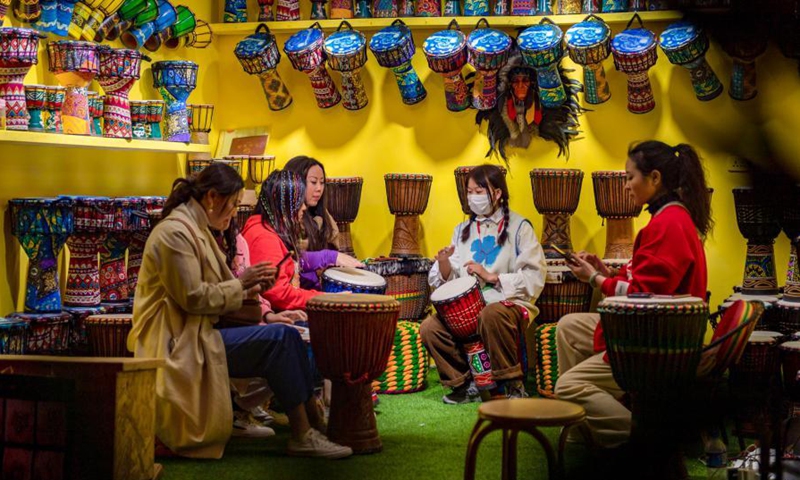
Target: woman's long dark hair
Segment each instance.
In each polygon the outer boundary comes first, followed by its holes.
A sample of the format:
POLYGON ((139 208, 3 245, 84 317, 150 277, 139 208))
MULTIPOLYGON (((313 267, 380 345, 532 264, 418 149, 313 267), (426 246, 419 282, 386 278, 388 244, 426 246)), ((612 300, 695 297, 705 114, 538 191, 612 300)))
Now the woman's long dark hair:
MULTIPOLYGON (((317 205, 313 207, 307 206, 308 210, 303 220, 303 225, 308 244, 308 251, 317 251, 325 249, 336 249, 336 246, 329 241, 333 234, 333 229, 327 207, 327 200, 326 189, 324 189, 321 197, 317 205), (317 223, 313 217, 320 217, 322 220, 321 228, 317 223)), ((308 171, 313 167, 317 166, 321 168, 323 173, 323 183, 327 175, 323 164, 314 158, 306 156, 296 156, 289 160, 284 167, 284 170, 288 170, 297 173, 307 182, 308 171)))
POLYGON ((261 216, 262 224, 274 230, 282 240, 287 249, 294 252, 293 256, 296 260, 300 255, 299 244, 301 228, 298 218, 299 212, 304 203, 305 197, 305 180, 298 174, 292 171, 284 170, 275 170, 269 176, 262 186, 258 201, 254 213, 261 216))
POLYGON ((687 144, 680 144, 673 147, 660 141, 651 140, 631 145, 628 152, 628 156, 644 176, 655 170, 659 170, 666 191, 677 195, 680 200, 686 207, 700 235, 704 238, 713 230, 713 223, 710 201, 704 168, 694 148, 687 144))
POLYGON ((244 187, 244 181, 237 171, 224 163, 213 163, 200 172, 187 178, 179 178, 174 181, 171 193, 164 205, 161 218, 165 218, 177 207, 188 202, 192 197, 199 202, 209 191, 214 190, 220 195, 227 199, 239 193, 244 187))
MULTIPOLYGON (((487 190, 487 195, 491 197, 492 191, 499 189, 502 191, 499 208, 503 208, 504 218, 502 232, 500 232, 497 242, 501 246, 505 244, 508 236, 508 228, 510 212, 509 209, 509 193, 505 176, 501 168, 494 165, 485 164, 473 168, 468 175, 467 182, 471 179, 479 186, 487 190)), ((477 217, 475 213, 471 211, 469 223, 462 228, 461 237, 462 243, 467 241, 469 237, 471 225, 477 217)))

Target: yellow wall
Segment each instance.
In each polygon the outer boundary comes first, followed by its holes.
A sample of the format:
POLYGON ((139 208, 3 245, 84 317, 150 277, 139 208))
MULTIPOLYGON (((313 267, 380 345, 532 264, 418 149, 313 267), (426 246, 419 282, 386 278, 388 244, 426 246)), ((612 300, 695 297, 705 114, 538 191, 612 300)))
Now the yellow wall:
MULTIPOLYGON (((284 55, 278 70, 294 97, 294 103, 282 112, 269 111, 259 81, 243 72, 232 52, 239 36, 219 36, 209 51, 179 50, 180 54, 199 62, 201 81, 189 101, 216 103, 215 128, 269 127, 271 136, 267 152, 276 155, 278 167, 297 154, 313 155, 325 164, 329 176, 363 176, 364 184, 359 215, 352 228, 356 252, 363 257, 389 254, 393 219, 388 210, 382 175, 391 172, 429 173, 435 176, 428 209, 422 217, 422 247, 429 256, 449 241, 454 225, 463 218, 457 199, 453 171, 456 166, 482 164, 488 145, 484 131, 474 125, 474 111, 451 113, 445 107, 441 77, 429 70, 419 47, 432 30, 414 30, 418 50, 413 62, 427 90, 428 98, 416 106, 403 105, 391 71, 380 67, 371 55, 363 74, 370 103, 363 111, 351 112, 339 106, 326 110, 317 109, 307 76, 294 70, 284 55)), ((582 138, 572 143, 570 159, 558 158, 556 145, 536 139, 527 150, 512 150, 510 180, 511 208, 530 219, 539 232, 543 221, 533 206, 528 172, 533 168, 579 168, 586 172, 580 205, 571 225, 575 248, 603 252, 605 231, 595 210, 590 171, 623 168, 627 146, 633 141, 656 138, 669 143, 688 142, 696 147, 706 162, 710 185, 716 189, 712 202, 718 227, 707 244, 713 304, 718 304, 741 280, 746 242, 736 228, 731 188, 747 183, 745 175, 726 172, 735 155, 761 159, 768 157, 765 139, 788 159, 797 147, 800 116, 786 106, 800 104, 797 66, 772 49, 758 63, 760 96, 750 102, 734 102, 726 93, 704 104, 694 98, 687 70, 671 65, 661 53, 651 76, 658 107, 647 115, 633 115, 626 111, 625 75, 615 71, 611 59, 605 62, 613 99, 581 117, 582 138)), ((182 172, 182 162, 173 154, 110 153, 101 150, 29 148, 0 145, 3 160, 0 199, 4 209, 8 198, 66 193, 109 195, 166 194, 173 179, 182 172)), ((13 270, 6 275, 10 285, 0 284, 0 312, 10 312, 19 298, 18 273, 13 270)), ((728 89, 731 66, 730 60, 713 44, 707 59, 728 89)), ((0 244, 0 270, 5 270, 20 251, 8 233, 0 244)), ((144 71, 133 98, 156 98, 149 71, 144 71)), ((782 234, 776 245, 780 284, 785 274, 788 242, 782 234)), ((645 213, 636 222, 637 229, 645 225, 650 216, 645 213)), ((665 25, 653 23, 646 26, 658 31, 665 25)), ((278 41, 281 46, 289 35, 279 34, 278 41)), ((33 72, 26 82, 33 83, 37 78, 33 72)), ((46 68, 45 55, 38 69, 46 68)), ((331 73, 340 86, 340 75, 331 73)), ((613 25, 615 33, 623 26, 613 25)))

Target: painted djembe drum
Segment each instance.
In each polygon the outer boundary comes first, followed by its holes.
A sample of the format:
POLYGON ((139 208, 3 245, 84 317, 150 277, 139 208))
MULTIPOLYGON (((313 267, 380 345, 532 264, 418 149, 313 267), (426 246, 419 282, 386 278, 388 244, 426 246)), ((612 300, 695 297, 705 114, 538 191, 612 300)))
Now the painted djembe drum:
POLYGON ((401 17, 414 17, 414 4, 416 0, 399 0, 398 11, 398 15, 401 17))
POLYGON ((24 355, 27 342, 27 337, 29 326, 26 322, 18 319, 8 318, 0 318, 0 355, 24 355))
POLYGON ((411 393, 423 390, 427 387, 427 377, 429 362, 429 356, 419 333, 420 324, 416 322, 404 321, 398 321, 393 344, 389 357, 386 370, 373 382, 373 390, 385 394, 396 394, 411 393))
POLYGON ((490 6, 488 0, 464 0, 464 16, 478 16, 482 17, 490 15, 490 6))
POLYGON ((756 295, 775 295, 779 293, 776 273, 773 243, 781 231, 780 220, 780 209, 775 198, 767 192, 750 187, 736 187, 733 191, 737 223, 740 231, 747 240, 747 249, 741 293, 756 295))
POLYGON ((257 22, 265 22, 274 21, 274 15, 272 9, 274 0, 257 0, 258 8, 258 15, 257 22))
POLYGON ((399 16, 399 9, 398 0, 374 0, 374 4, 373 13, 374 17, 379 18, 393 18, 399 16))
POLYGON ((430 299, 441 321, 448 329, 456 340, 461 343, 474 381, 479 390, 488 390, 495 387, 495 383, 492 377, 491 362, 482 340, 477 332, 479 316, 486 304, 480 289, 480 285, 476 278, 469 276, 449 281, 432 292, 430 299))
POLYGON ((414 16, 419 17, 441 17, 442 13, 441 2, 437 0, 416 0, 415 5, 415 12, 414 16))
POLYGON ((160 213, 163 209, 166 198, 159 196, 146 196, 140 198, 139 208, 133 211, 132 229, 128 249, 127 276, 129 297, 133 299, 138 281, 138 277, 143 259, 143 254, 146 242, 152 230, 155 227, 154 218, 160 218, 160 213))
POLYGON ((313 20, 318 20, 327 19, 326 6, 328 0, 312 0, 311 5, 311 14, 310 18, 313 20))
POLYGON ((87 41, 96 41, 97 36, 102 24, 108 17, 117 12, 122 5, 124 0, 102 0, 98 6, 91 12, 83 27, 81 35, 81 39, 87 41))
POLYGON ((91 123, 91 136, 103 136, 103 111, 104 97, 100 96, 98 92, 88 91, 88 98, 91 123))
POLYGON ((555 246, 565 251, 572 251, 572 246, 570 232, 570 220, 578 206, 584 173, 577 169, 533 169, 530 173, 530 178, 534 204, 538 212, 543 215, 544 219, 542 242, 546 258, 553 259, 559 259, 562 257, 551 247, 555 246))
POLYGON ((601 0, 601 9, 602 13, 608 13, 623 12, 628 11, 629 4, 628 0, 601 0))
POLYGON ((62 355, 68 353, 70 336, 70 314, 65 312, 43 313, 23 313, 19 312, 11 314, 8 318, 25 322, 27 327, 25 354, 36 355, 62 355))
POLYGON ((391 69, 395 77, 403 102, 409 106, 420 102, 426 97, 427 93, 411 63, 415 50, 415 44, 410 30, 401 19, 397 19, 389 26, 377 32, 370 40, 369 47, 381 66, 391 69))
POLYGON ((531 16, 536 15, 537 11, 536 6, 536 0, 511 0, 510 5, 510 15, 515 16, 531 16))
MULTIPOLYGON (((191 143, 205 145, 209 145, 209 134, 211 130, 214 111, 214 105, 208 104, 188 104, 189 111, 191 138, 191 143)), ((194 160, 211 159, 211 153, 197 153, 188 155, 188 160, 194 160)))
MULTIPOLYGON (((148 138, 152 140, 163 140, 163 137, 161 129, 161 122, 163 118, 163 114, 165 102, 162 100, 149 100, 147 103, 147 114, 146 119, 149 129, 149 133, 148 138)), ((189 154, 190 158, 193 154, 189 154)))
POLYGON ((26 107, 29 116, 27 131, 33 131, 40 132, 44 131, 44 126, 42 113, 45 107, 46 99, 46 85, 29 84, 24 86, 25 91, 26 107))
POLYGON ((148 101, 129 100, 131 120, 132 138, 139 139, 148 139, 147 124, 148 101))
POLYGON ((595 15, 590 15, 580 22, 567 29, 565 36, 566 44, 569 57, 577 64, 583 66, 584 100, 590 104, 601 104, 608 100, 611 94, 606 75, 602 62, 610 56, 610 48, 611 30, 603 20, 595 15))
POLYGON ((25 312, 42 313, 60 312, 62 305, 58 274, 58 256, 74 228, 71 200, 62 198, 18 198, 9 200, 11 232, 18 240, 29 259, 26 283, 25 312))
POLYGON ((331 0, 331 10, 330 19, 348 19, 353 18, 354 14, 354 9, 353 0, 331 0))
POLYGON ((497 105, 497 73, 507 63, 513 43, 511 37, 502 31, 490 28, 488 23, 485 19, 481 19, 474 30, 470 33, 467 39, 468 63, 476 69, 475 81, 472 90, 472 106, 479 110, 491 110, 497 105))
MULTIPOLYGON (((460 0, 445 0, 443 8, 444 16, 463 16, 462 7, 460 0)), ((526 0, 531 1, 533 0, 526 0)))
POLYGON ((341 101, 341 96, 325 66, 325 56, 323 48, 324 40, 323 32, 319 23, 315 22, 311 27, 300 31, 291 36, 284 45, 284 51, 291 62, 294 68, 308 75, 311 82, 318 107, 322 109, 334 106, 341 101))
POLYGON ((349 22, 343 21, 335 32, 327 37, 324 42, 324 49, 328 59, 328 64, 332 70, 340 72, 342 76, 342 105, 349 110, 360 110, 367 105, 368 99, 361 75, 361 69, 367 61, 366 46, 366 38, 363 33, 353 30, 349 22))
POLYGON ((247 7, 246 0, 225 0, 224 6, 223 19, 223 23, 243 23, 247 22, 247 7))
POLYGON ((395 217, 391 250, 389 256, 402 258, 415 257, 421 257, 421 250, 419 244, 419 216, 425 212, 428 202, 433 176, 424 174, 409 174, 391 173, 384 175, 388 203, 390 211, 395 217))
POLYGON ((114 215, 112 199, 108 197, 78 197, 67 197, 71 200, 74 222, 74 228, 66 243, 70 253, 69 268, 64 299, 64 307, 99 307, 101 302, 100 291, 100 278, 98 266, 98 254, 105 237, 105 233, 113 227, 114 215))
POLYGON ((105 40, 112 41, 117 39, 123 31, 125 31, 133 25, 135 19, 140 13, 146 9, 152 11, 153 6, 156 5, 156 0, 125 0, 118 10, 103 20, 97 33, 94 40, 98 42, 105 40))
POLYGON ((274 36, 266 25, 262 24, 257 27, 255 33, 245 38, 236 45, 234 52, 246 73, 257 76, 260 80, 269 108, 274 111, 279 111, 291 105, 292 98, 287 87, 278 73, 277 68, 280 61, 280 53, 274 36))
POLYGON ((28 130, 28 113, 26 105, 26 95, 23 81, 30 68, 38 63, 38 51, 39 39, 45 36, 34 30, 30 29, 7 27, 0 27, 0 96, 6 103, 6 128, 10 130, 28 130))
POLYGON ((152 64, 153 86, 158 89, 166 104, 166 114, 165 133, 167 141, 180 142, 190 142, 190 134, 188 126, 188 114, 186 106, 186 101, 196 85, 198 65, 190 61, 160 61, 152 64))
POLYGON ((87 88, 99 71, 99 59, 96 45, 92 43, 76 41, 57 41, 48 43, 49 69, 66 89, 62 115, 63 130, 65 134, 89 135, 91 131, 87 88))
POLYGON ((527 28, 520 33, 517 38, 517 44, 523 59, 524 63, 535 69, 537 76, 537 86, 541 106, 547 108, 555 108, 563 104, 566 99, 566 94, 558 68, 559 63, 564 54, 563 39, 564 34, 561 29, 548 18, 544 18, 539 24, 527 28))
POLYGON ((373 18, 372 9, 373 11, 371 0, 356 0, 352 8, 353 12, 352 15, 356 18, 373 18))
POLYGON ((552 0, 537 0, 537 13, 541 15, 552 15, 553 13, 552 4, 552 0))
POLYGON ((634 231, 633 219, 641 213, 641 207, 634 204, 633 200, 625 190, 626 176, 626 171, 597 171, 592 173, 595 201, 598 214, 607 223, 606 230, 606 244, 603 258, 607 260, 617 259, 624 263, 631 258, 633 253, 634 231))
POLYGON ((99 6, 102 0, 80 0, 73 6, 73 14, 68 27, 68 33, 69 37, 75 40, 80 40, 82 35, 83 29, 87 22, 93 10, 99 6))
POLYGON ((462 71, 467 62, 466 37, 461 31, 455 18, 446 30, 439 31, 434 33, 426 39, 423 45, 423 51, 431 70, 442 75, 444 80, 444 89, 447 109, 455 112, 466 110, 470 105, 470 90, 463 78, 462 71))
POLYGON ((180 45, 180 40, 192 32, 197 27, 197 20, 194 12, 184 5, 179 5, 175 7, 176 9, 176 20, 170 27, 155 34, 145 43, 145 47, 150 51, 156 51, 163 45, 169 48, 176 48, 180 45))
POLYGON ((112 228, 104 233, 103 243, 100 249, 100 290, 102 304, 128 304, 130 297, 125 259, 126 252, 134 232, 145 228, 146 224, 136 212, 143 212, 144 208, 142 200, 137 197, 117 197, 112 199, 114 218, 112 228))
MULTIPOLYGON (((57 0, 38 0, 41 7, 41 14, 40 19, 36 22, 35 27, 38 30, 42 32, 55 32, 57 21, 57 0)), ((8 0, 10 4, 10 0, 8 0)), ((1 15, 0 19, 2 19, 1 15)))
POLYGON ((276 157, 271 155, 259 156, 248 155, 247 160, 248 176, 253 183, 258 185, 262 184, 272 171, 273 171, 276 157))
POLYGON ((64 100, 66 93, 66 88, 59 86, 46 86, 46 107, 43 113, 44 131, 48 133, 63 133, 62 110, 64 100))
MULTIPOLYGON (((472 213, 469 207, 467 197, 467 186, 469 174, 475 166, 463 166, 455 168, 454 173, 457 191, 462 211, 465 215, 471 215, 472 213)), ((507 174, 505 167, 500 166, 501 171, 505 177, 507 174)))
POLYGON ((708 101, 714 99, 723 91, 723 87, 718 78, 705 59, 705 55, 709 46, 709 41, 703 30, 694 24, 686 21, 679 21, 668 26, 661 34, 659 38, 659 45, 671 63, 685 67, 689 71, 692 84, 696 97, 702 101, 708 101))
MULTIPOLYGON (((657 56, 655 33, 644 28, 630 28, 630 21, 627 29, 614 36, 611 42, 611 50, 616 68, 627 75, 628 95, 628 110, 633 113, 647 113, 655 108, 655 101, 649 77, 648 70, 656 64, 657 56)), ((637 13, 632 20, 638 19, 642 25, 637 13)))
POLYGON ((0 21, 4 19, 6 16, 8 12, 8 10, 11 5, 12 1, 10 0, 0 0, 0 21))
POLYGON ((205 159, 201 160, 187 160, 187 167, 186 176, 188 177, 199 174, 201 171, 214 162, 212 159, 205 159))
POLYGON ((133 353, 128 351, 126 343, 128 335, 132 327, 132 314, 102 314, 89 316, 85 321, 91 356, 100 357, 132 357, 133 353))
POLYGON ((541 397, 555 398, 555 385, 557 381, 559 372, 558 367, 558 360, 556 344, 557 323, 549 323, 537 327, 535 331, 535 344, 536 354, 535 377, 537 391, 541 397))
POLYGON ((309 319, 309 329, 312 350, 320 372, 332 382, 331 406, 327 434, 331 441, 351 447, 355 453, 370 453, 382 450, 382 444, 377 430, 371 395, 372 381, 385 372, 396 329, 400 305, 394 298, 386 296, 357 294, 349 295, 323 294, 309 300, 306 309, 309 319))
POLYGON ((755 31, 749 24, 733 28, 721 40, 722 49, 733 59, 733 65, 729 95, 735 100, 744 101, 753 99, 757 95, 756 80, 757 76, 755 60, 766 51, 768 44, 768 35, 755 31))
POLYGON ((159 0, 155 17, 152 17, 152 9, 146 9, 137 16, 134 23, 134 27, 121 33, 120 40, 125 47, 131 49, 138 49, 143 47, 151 37, 169 29, 175 22, 177 18, 177 12, 173 6, 166 0, 159 0))
POLYGON ((359 294, 385 295, 387 284, 385 279, 379 275, 364 269, 360 269, 348 267, 332 267, 325 270, 321 277, 322 292, 333 293, 349 292, 359 294))
POLYGON ((582 13, 601 13, 601 0, 582 0, 582 13))
POLYGON ((353 246, 350 225, 356 219, 360 205, 363 177, 327 177, 325 186, 327 193, 328 211, 336 222, 339 232, 339 251, 355 257, 356 255, 353 246))
POLYGON ((197 24, 194 30, 185 36, 184 46, 188 47, 202 49, 207 48, 211 43, 213 39, 213 32, 209 24, 202 20, 197 20, 197 24))
POLYGON ((569 14, 578 14, 582 13, 582 4, 581 0, 556 0, 556 14, 560 15, 569 14))
POLYGON ((13 11, 15 18, 25 23, 37 23, 41 17, 41 6, 39 0, 17 0, 14 4, 14 9, 13 11))
POLYGON ((427 276, 433 264, 431 259, 423 258, 405 259, 385 258, 369 259, 365 268, 370 271, 379 275, 385 279, 387 285, 385 294, 397 299, 401 307, 399 316, 400 320, 408 320, 419 321, 427 315, 430 294, 427 276))
POLYGON ((277 21, 293 21, 300 20, 300 7, 299 0, 277 0, 276 5, 276 12, 275 16, 277 21))

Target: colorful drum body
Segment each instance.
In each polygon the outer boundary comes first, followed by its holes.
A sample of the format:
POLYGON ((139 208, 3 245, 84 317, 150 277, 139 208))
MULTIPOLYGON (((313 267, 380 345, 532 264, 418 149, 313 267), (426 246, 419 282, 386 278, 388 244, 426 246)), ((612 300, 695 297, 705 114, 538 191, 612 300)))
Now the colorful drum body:
POLYGON ((581 0, 557 0, 556 14, 562 15, 567 14, 578 14, 582 13, 582 4, 581 0))
POLYGON ((143 260, 143 253, 146 242, 155 224, 160 217, 161 212, 166 201, 166 197, 156 196, 148 196, 144 197, 139 197, 140 201, 137 209, 133 211, 135 228, 131 235, 128 251, 127 273, 129 297, 133 299, 138 281, 138 276, 143 260))
POLYGON ((567 314, 585 312, 590 311, 593 290, 591 286, 577 279, 563 260, 548 259, 546 281, 543 291, 535 303, 539 310, 539 314, 536 318, 538 323, 553 323, 558 321, 567 314))
POLYGON ((0 27, 0 98, 6 101, 7 130, 27 130, 29 121, 26 103, 26 95, 23 81, 31 66, 38 64, 38 44, 43 35, 36 31, 31 29, 7 27, 0 27))
POLYGON ((401 306, 399 317, 402 320, 413 320, 418 321, 426 316, 428 311, 430 293, 427 278, 433 262, 428 258, 405 259, 377 258, 367 262, 366 269, 383 277, 387 283, 386 294, 392 296, 397 299, 401 306))
POLYGON ((101 46, 98 50, 99 58, 99 74, 96 79, 105 92, 105 98, 103 104, 103 136, 114 138, 132 138, 132 125, 130 107, 128 96, 133 85, 140 77, 140 71, 142 54, 135 50, 121 49, 113 49, 101 46))
POLYGON ((25 354, 42 355, 62 355, 68 353, 69 345, 70 322, 71 316, 67 313, 56 312, 58 313, 14 313, 9 316, 10 319, 22 320, 28 325, 25 350, 25 354))
POLYGON ((415 52, 415 46, 410 29, 402 21, 398 20, 391 25, 380 30, 370 39, 369 47, 380 65, 387 68, 391 68, 396 80, 403 102, 409 106, 420 102, 426 97, 427 93, 411 63, 412 58, 415 52))
POLYGON ((477 16, 482 17, 490 15, 490 6, 488 0, 464 0, 464 16, 477 16))
POLYGON ((48 43, 49 68, 62 86, 66 87, 65 97, 62 112, 63 130, 65 134, 86 135, 91 135, 91 119, 89 109, 87 88, 99 71, 99 58, 96 45, 88 42, 74 41, 57 41, 48 43))
POLYGON ((46 98, 46 85, 24 85, 25 92, 26 106, 28 114, 28 123, 27 130, 40 132, 44 131, 44 126, 42 113, 45 106, 46 98))
POLYGON ((236 46, 234 52, 246 73, 259 76, 270 110, 279 111, 289 106, 293 100, 285 84, 277 72, 277 66, 280 61, 280 52, 274 36, 265 25, 260 25, 253 34, 240 41, 236 46))
POLYGON ((294 68, 307 74, 311 81, 318 108, 329 108, 341 102, 341 96, 325 66, 325 57, 323 49, 324 40, 322 31, 318 24, 314 24, 310 28, 297 32, 288 39, 284 45, 284 51, 291 62, 294 68))
POLYGON ((601 9, 602 13, 606 13, 623 12, 628 11, 628 0, 602 0, 601 9))
POLYGON ((463 15, 461 6, 461 2, 458 0, 445 0, 444 5, 444 16, 461 16, 463 15))
POLYGON ((74 222, 74 228, 73 232, 66 241, 70 253, 69 266, 64 302, 65 307, 97 307, 101 304, 98 262, 98 253, 104 240, 105 232, 111 229, 113 225, 114 216, 112 200, 108 197, 93 197, 78 196, 65 198, 71 199, 74 222))
POLYGON ((536 388, 540 396, 550 398, 555 398, 555 385, 557 381, 559 372, 558 367, 558 360, 556 344, 557 323, 549 323, 537 327, 535 333, 536 364, 535 369, 536 388))
POLYGON ((565 36, 568 54, 575 63, 584 66, 584 98, 588 104, 601 104, 608 100, 611 95, 604 68, 602 63, 610 54, 610 47, 611 31, 607 24, 598 17, 592 16, 574 25, 566 31, 565 36))
MULTIPOLYGON (((459 200, 462 210, 465 215, 470 215, 471 213, 468 203, 467 196, 467 186, 469 175, 474 166, 461 166, 454 169, 454 174, 459 200)), ((507 171, 505 167, 499 166, 504 177, 507 175, 507 171)))
POLYGON ((705 54, 709 46, 708 38, 700 27, 686 21, 681 21, 669 25, 660 35, 659 42, 661 48, 671 63, 682 66, 688 69, 695 94, 700 101, 707 101, 716 98, 723 90, 722 84, 705 59, 705 54))
POLYGON ((0 318, 0 354, 5 355, 22 355, 26 354, 27 338, 29 327, 28 323, 18 319, 8 318, 0 318))
POLYGON ((497 105, 497 72, 507 63, 513 42, 511 38, 505 32, 489 28, 477 28, 469 34, 467 39, 468 61, 476 70, 475 82, 473 88, 472 105, 479 110, 491 110, 497 105))
POLYGON ((742 288, 742 293, 758 295, 774 295, 778 293, 777 275, 775 266, 774 249, 773 244, 781 229, 780 224, 780 209, 778 205, 778 200, 770 196, 768 192, 748 187, 738 187, 733 189, 734 200, 738 228, 744 237, 748 240, 742 288))
POLYGON ((782 336, 777 332, 756 330, 751 335, 740 361, 730 367, 730 376, 731 388, 744 394, 751 392, 766 392, 780 374, 779 344, 782 336))
MULTIPOLYGON (((57 9, 57 0, 38 0, 41 8, 41 16, 38 22, 36 22, 36 29, 43 32, 54 32, 56 27, 57 9)), ((4 16, 4 12, 0 17, 0 19, 4 16)))
POLYGON ((530 27, 521 32, 517 38, 517 43, 524 62, 535 69, 537 73, 537 84, 541 105, 546 108, 555 108, 563 104, 566 99, 566 94, 557 65, 563 56, 563 32, 556 24, 549 23, 549 19, 545 19, 539 24, 530 27))
POLYGON ((607 221, 606 244, 604 259, 630 259, 633 253, 634 231, 633 219, 641 213, 641 206, 637 206, 625 189, 627 179, 625 171, 597 171, 592 173, 595 202, 598 215, 607 221))
POLYGON ((349 110, 358 110, 364 108, 369 103, 361 75, 361 69, 367 60, 366 48, 367 42, 363 33, 353 30, 346 21, 341 26, 347 25, 348 29, 341 29, 327 37, 324 42, 324 50, 327 55, 330 68, 335 71, 339 71, 342 75, 342 88, 343 106, 349 110))
POLYGON ((644 28, 634 28, 625 30, 616 35, 611 42, 611 49, 616 68, 627 75, 628 81, 628 110, 633 113, 647 113, 655 107, 655 101, 649 78, 648 71, 657 61, 655 34, 651 31, 644 28))
POLYGON ((383 295, 386 291, 386 281, 379 275, 366 270, 347 267, 331 267, 323 272, 322 279, 322 287, 323 291, 329 293, 350 292, 354 293, 383 295))
POLYGON ((60 86, 46 86, 46 93, 47 97, 46 104, 46 108, 43 114, 43 119, 45 132, 50 133, 63 133, 62 115, 62 111, 65 95, 65 88, 60 86))
POLYGON ((152 36, 156 35, 160 32, 169 28, 177 20, 177 12, 170 2, 163 0, 159 0, 155 14, 155 17, 148 21, 146 19, 150 19, 150 9, 146 10, 137 17, 133 28, 122 32, 120 39, 122 43, 126 48, 133 49, 138 49, 144 46, 152 36))
POLYGON ((444 87, 446 103, 448 110, 458 112, 470 107, 470 92, 461 72, 467 61, 468 54, 466 48, 466 37, 459 29, 448 29, 434 33, 426 39, 423 45, 423 51, 431 70, 442 75, 444 79, 444 87))
POLYGON ((542 244, 547 258, 562 258, 552 247, 554 245, 564 251, 572 251, 570 229, 571 215, 577 210, 584 173, 580 170, 574 169, 533 169, 530 173, 534 204, 538 212, 544 216, 544 225, 542 237, 542 244))
POLYGON ((354 222, 359 210, 363 181, 363 177, 326 177, 326 184, 328 211, 336 222, 339 230, 339 251, 355 257, 350 227, 350 223, 354 222))
POLYGON ((81 35, 81 39, 87 41, 95 41, 99 42, 103 40, 102 38, 98 38, 99 31, 102 24, 109 16, 117 12, 124 2, 124 0, 103 0, 95 10, 91 12, 88 19, 83 27, 81 35))
POLYGON ((85 321, 85 325, 87 333, 91 355, 97 357, 132 357, 133 353, 128 351, 126 344, 128 335, 132 327, 132 314, 102 314, 89 316, 85 321))
POLYGON ((225 0, 223 20, 224 23, 243 23, 247 22, 247 9, 246 0, 225 0))
POLYGON ((416 0, 415 5, 415 17, 438 17, 442 16, 442 10, 440 1, 428 0, 416 0))
POLYGON ((388 203, 390 211, 395 217, 391 251, 389 256, 402 258, 415 257, 422 257, 419 242, 419 216, 426 211, 433 177, 425 174, 384 174, 388 203))
POLYGON ((756 80, 757 76, 755 63, 757 58, 765 52, 768 45, 767 37, 762 35, 746 34, 740 38, 731 39, 726 41, 723 39, 722 46, 725 51, 733 60, 733 67, 729 95, 735 100, 744 101, 753 99, 757 95, 756 80))
POLYGON ((151 37, 151 42, 156 42, 159 46, 149 46, 150 42, 145 46, 153 51, 158 49, 161 43, 168 48, 176 48, 179 46, 181 39, 193 32, 197 26, 197 19, 195 13, 187 7, 183 5, 176 6, 177 18, 174 24, 168 29, 156 37, 151 37))
MULTIPOLYGON (((161 120, 162 122, 165 103, 163 100, 151 100, 147 102, 147 113, 146 117, 147 127, 149 130, 149 139, 154 140, 163 140, 163 137, 161 129, 161 120)), ((192 143, 200 143, 198 142, 194 142, 194 138, 195 132, 192 132, 192 143)))
POLYGON ((398 321, 393 344, 389 357, 386 370, 373 382, 373 389, 379 393, 394 394, 411 393, 423 390, 427 387, 427 377, 429 362, 429 356, 419 333, 420 323, 405 321, 398 321))
POLYGON ((129 300, 129 293, 125 255, 133 233, 146 228, 146 220, 140 213, 144 211, 144 204, 139 197, 117 197, 112 199, 113 221, 111 229, 105 232, 103 243, 100 249, 100 290, 102 302, 112 304, 127 304, 129 300))
POLYGON ((374 10, 373 8, 374 17, 379 18, 392 18, 400 16, 398 0, 376 0, 374 3, 374 10))
POLYGON ((157 89, 166 103, 166 140, 176 142, 190 142, 191 137, 188 125, 188 113, 186 105, 186 101, 196 86, 198 67, 196 63, 189 61, 161 61, 152 63, 153 85, 157 89))
POLYGON ((800 341, 790 341, 779 345, 783 376, 783 381, 784 387, 790 399, 794 402, 800 402, 800 341))
POLYGON ((511 0, 510 11, 511 9, 511 15, 516 16, 531 16, 536 15, 537 11, 537 4, 536 0, 511 0))
POLYGON ((147 115, 149 106, 147 101, 140 101, 133 100, 129 101, 131 113, 132 131, 132 138, 141 139, 148 139, 147 122, 147 115))

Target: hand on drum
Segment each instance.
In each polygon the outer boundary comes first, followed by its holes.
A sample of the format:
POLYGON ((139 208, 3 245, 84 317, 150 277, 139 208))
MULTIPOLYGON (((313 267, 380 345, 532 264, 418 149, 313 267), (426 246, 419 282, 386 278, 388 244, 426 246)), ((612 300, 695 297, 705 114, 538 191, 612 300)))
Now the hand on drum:
POLYGON ((300 310, 287 310, 277 313, 268 313, 265 319, 267 323, 280 323, 293 324, 298 321, 308 321, 308 316, 304 311, 300 310))
POLYGON ((610 270, 606 264, 595 254, 582 251, 573 255, 587 262, 597 271, 604 276, 609 277, 613 276, 610 270))
POLYGON ((337 256, 336 262, 336 266, 340 267, 363 268, 365 265, 357 259, 344 253, 339 252, 337 256))
POLYGON ((499 276, 486 270, 481 264, 473 261, 469 261, 464 264, 467 271, 470 275, 476 275, 481 278, 485 282, 491 284, 496 284, 499 280, 499 276))

